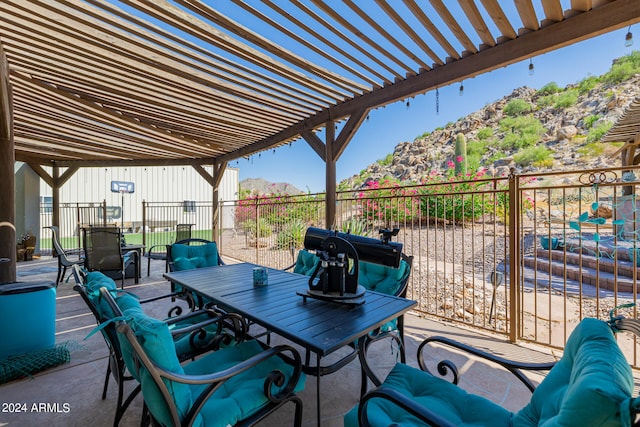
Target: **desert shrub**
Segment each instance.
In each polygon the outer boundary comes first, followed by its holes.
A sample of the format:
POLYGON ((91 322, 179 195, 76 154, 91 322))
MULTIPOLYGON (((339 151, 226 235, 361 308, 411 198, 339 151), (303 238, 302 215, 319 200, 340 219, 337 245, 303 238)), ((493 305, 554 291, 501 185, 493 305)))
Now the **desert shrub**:
POLYGON ((587 142, 590 143, 595 142, 600 140, 608 130, 612 127, 613 123, 611 122, 603 122, 594 127, 591 128, 587 136, 587 142))
POLYGON ((640 72, 640 51, 633 51, 633 52, 617 59, 612 66, 609 71, 602 76, 603 82, 611 84, 617 84, 629 79, 634 75, 640 72))
POLYGON ((595 157, 604 153, 605 145, 599 142, 591 142, 577 148, 576 152, 581 155, 591 157, 591 156, 595 157))
POLYGON ((489 143, 489 141, 483 140, 472 140, 467 143, 467 155, 469 156, 477 154, 481 154, 480 155, 484 154, 486 150, 489 143))
POLYGON ((554 103, 554 108, 558 109, 562 109, 570 107, 576 104, 578 100, 579 95, 577 89, 572 89, 563 92, 558 95, 554 103))
POLYGON ((301 248, 303 247, 304 239, 307 228, 307 223, 301 219, 297 218, 287 223, 281 231, 277 234, 276 241, 277 247, 280 249, 301 248))
POLYGON ((393 154, 388 154, 385 158, 377 160, 376 164, 377 163, 383 166, 385 166, 389 165, 393 162, 393 158, 394 158, 393 154))
POLYGON ((505 149, 520 149, 524 148, 529 147, 536 144, 540 140, 539 136, 533 133, 507 132, 504 137, 500 146, 505 149))
POLYGON ((525 166, 537 164, 539 165, 552 160, 552 156, 553 152, 547 148, 543 146, 532 146, 525 148, 514 155, 514 161, 517 165, 521 166, 525 166))
POLYGON ((600 115, 594 114, 596 115, 591 115, 584 118, 583 120, 584 126, 586 129, 590 129, 593 125, 600 117, 600 115))
POLYGON ((271 235, 272 231, 271 225, 269 223, 266 218, 260 218, 257 220, 248 220, 243 223, 243 227, 248 234, 254 237, 267 237, 271 235))
POLYGON ((420 135, 415 138, 414 137, 414 142, 422 139, 426 139, 431 133, 429 131, 425 131, 424 133, 420 135))
POLYGON ((500 147, 507 149, 519 149, 528 147, 538 142, 540 138, 547 131, 541 122, 529 114, 528 116, 512 117, 505 118, 500 121, 499 127, 505 134, 500 147))
POLYGON ((547 95, 539 97, 536 102, 537 106, 541 108, 546 107, 553 105, 556 99, 556 95, 554 94, 549 94, 551 95, 547 95))
POLYGON ((485 140, 493 136, 493 129, 489 127, 485 127, 485 128, 479 130, 476 135, 479 140, 485 140))
POLYGON ((516 98, 509 101, 504 108, 504 113, 508 116, 515 117, 532 111, 532 106, 527 101, 517 98, 516 98))
POLYGON ((578 84, 578 92, 582 95, 586 94, 587 93, 594 88, 600 81, 600 77, 590 76, 581 80, 578 84))
POLYGON ((542 87, 541 89, 537 91, 536 95, 542 96, 554 94, 560 92, 562 89, 558 86, 556 82, 550 82, 542 87))

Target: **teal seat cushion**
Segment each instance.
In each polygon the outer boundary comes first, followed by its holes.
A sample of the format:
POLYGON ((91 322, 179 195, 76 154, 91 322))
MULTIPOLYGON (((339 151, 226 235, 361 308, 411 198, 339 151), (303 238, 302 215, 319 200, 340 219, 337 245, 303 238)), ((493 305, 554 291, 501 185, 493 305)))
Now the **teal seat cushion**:
MULTIPOLYGON (((125 310, 124 315, 149 359, 157 366, 176 374, 185 374, 177 356, 173 340, 168 326, 165 322, 149 317, 135 307, 125 310)), ((133 349, 124 336, 119 334, 118 338, 120 343, 124 360, 131 374, 140 382, 145 402, 149 410, 160 424, 168 426, 172 424, 171 416, 160 390, 156 385, 150 373, 144 366, 140 367, 138 376, 133 358, 133 349)), ((185 417, 192 403, 191 392, 188 384, 182 384, 163 379, 175 404, 181 419, 185 417)))
POLYGON ((630 422, 628 411, 620 412, 620 404, 631 396, 634 384, 632 372, 626 359, 618 346, 611 329, 605 322, 595 319, 587 318, 582 320, 568 339, 562 359, 557 363, 533 394, 531 402, 514 416, 514 425, 523 426, 547 425, 552 426, 579 425, 618 426, 630 422))
MULTIPOLYGON (((280 370, 290 379, 292 368, 277 357, 273 357, 228 380, 220 387, 206 403, 200 414, 204 425, 211 427, 234 425, 239 421, 246 418, 268 404, 268 400, 264 394, 264 382, 271 371, 280 370)), ((262 347, 253 339, 232 347, 227 347, 211 353, 195 361, 184 366, 185 373, 193 375, 199 375, 219 371, 229 368, 263 351, 262 347)), ((191 389, 194 397, 198 396, 205 387, 201 385, 193 385, 191 389)), ((304 373, 297 384, 295 391, 298 392, 304 388, 305 378, 304 373)))
POLYGON ((206 244, 190 246, 192 245, 173 244, 171 250, 171 254, 173 261, 175 270, 178 271, 214 266, 219 264, 217 245, 214 241, 206 244))
MULTIPOLYGON (((384 382, 384 386, 394 389, 421 405, 429 408, 457 426, 466 427, 485 426, 497 427, 501 426, 510 427, 512 413, 483 397, 468 393, 461 388, 447 381, 407 365, 397 363, 388 375, 384 382)), ((425 425, 422 421, 387 401, 380 399, 370 399, 366 409, 371 427, 406 426, 412 426, 425 425)), ((357 405, 344 418, 344 427, 358 427, 357 411, 357 405)))
POLYGON ((298 255, 293 270, 294 273, 302 274, 307 276, 311 276, 319 263, 320 259, 317 255, 311 253, 305 249, 303 249, 298 252, 298 255))

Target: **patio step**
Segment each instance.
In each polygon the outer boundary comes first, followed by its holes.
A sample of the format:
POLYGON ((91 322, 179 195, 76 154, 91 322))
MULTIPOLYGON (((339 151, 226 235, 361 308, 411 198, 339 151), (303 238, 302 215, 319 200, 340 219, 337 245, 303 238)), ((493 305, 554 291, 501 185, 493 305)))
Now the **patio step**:
MULTIPOLYGON (((587 255, 582 255, 581 265, 579 258, 575 263, 571 263, 568 259, 566 265, 563 259, 556 260, 545 257, 524 257, 524 263, 525 267, 537 270, 558 278, 563 278, 587 285, 594 286, 598 285, 599 288, 614 291, 630 293, 634 291, 634 282, 633 277, 620 274, 620 265, 618 268, 618 274, 614 274, 612 265, 606 266, 612 271, 607 271, 602 267, 615 261, 602 258, 598 259, 595 257, 587 255)), ((556 252, 565 253, 558 251, 551 251, 556 252)), ((618 261, 619 264, 624 261, 618 261)))
POLYGON ((548 259, 550 254, 553 261, 565 262, 568 264, 581 265, 586 268, 614 274, 631 278, 636 274, 636 277, 640 278, 640 268, 634 267, 633 263, 625 252, 624 257, 621 251, 617 253, 618 260, 611 255, 605 252, 601 252, 602 256, 597 257, 587 251, 574 251, 559 249, 549 251, 541 248, 539 248, 536 253, 538 258, 548 259))

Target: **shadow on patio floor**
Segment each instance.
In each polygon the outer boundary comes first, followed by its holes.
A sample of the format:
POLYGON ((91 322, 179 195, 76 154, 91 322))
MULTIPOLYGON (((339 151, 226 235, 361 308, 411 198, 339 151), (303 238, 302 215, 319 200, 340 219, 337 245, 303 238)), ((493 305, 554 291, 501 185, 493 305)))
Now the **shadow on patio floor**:
MULTIPOLYGON (((102 386, 107 365, 107 349, 100 333, 84 339, 95 327, 95 320, 81 299, 69 283, 59 285, 56 300, 56 343, 71 342, 79 344, 82 348, 72 351, 70 362, 23 379, 0 385, 0 402, 3 406, 0 416, 0 426, 94 426, 99 427, 112 425, 117 388, 111 380, 106 401, 101 400, 102 386), (3 410, 11 404, 20 404, 12 408, 27 408, 24 412, 3 410), (45 411, 32 410, 42 404, 45 411)), ((445 358, 454 361, 461 369, 461 386, 471 392, 483 395, 511 410, 517 410, 529 400, 529 393, 509 374, 461 355, 435 348, 428 356, 430 367, 445 358)), ((408 363, 417 367, 416 351, 421 339, 433 335, 443 335, 500 353, 506 357, 532 361, 547 361, 555 359, 548 351, 507 344, 504 340, 409 314, 406 318, 407 351, 408 363)), ((321 402, 322 426, 343 426, 342 416, 358 402, 360 382, 359 362, 356 360, 335 374, 321 378, 322 396, 321 402)), ((162 277, 165 261, 152 261, 152 276, 143 276, 138 286, 128 279, 125 289, 143 298, 168 292, 170 286, 162 277)), ((55 259, 43 258, 18 264, 18 280, 55 280, 57 265, 55 259)), ((376 345, 369 353, 375 370, 381 377, 397 362, 397 352, 386 340, 376 345)), ((316 378, 309 377, 301 397, 304 403, 304 426, 316 425, 316 378)), ((120 426, 139 426, 143 400, 139 395, 124 415, 120 426)), ((292 425, 293 411, 285 407, 259 424, 265 426, 292 425)), ((165 316, 169 303, 157 303, 149 313, 159 318, 165 316)), ((130 390, 133 384, 126 384, 126 390, 130 390)))

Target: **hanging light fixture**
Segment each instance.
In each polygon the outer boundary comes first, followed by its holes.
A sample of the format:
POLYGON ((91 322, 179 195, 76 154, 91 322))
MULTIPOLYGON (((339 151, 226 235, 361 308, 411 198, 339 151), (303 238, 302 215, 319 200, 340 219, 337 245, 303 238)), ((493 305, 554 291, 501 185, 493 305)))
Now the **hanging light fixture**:
POLYGON ((532 59, 530 59, 530 63, 528 67, 528 73, 530 76, 534 75, 535 71, 534 70, 534 66, 532 62, 532 59))
POLYGON ((631 47, 633 44, 633 36, 631 32, 630 31, 630 25, 626 34, 625 39, 625 47, 631 47))
POLYGON ((463 96, 464 94, 464 88, 463 81, 461 81, 459 89, 459 96, 463 96))

